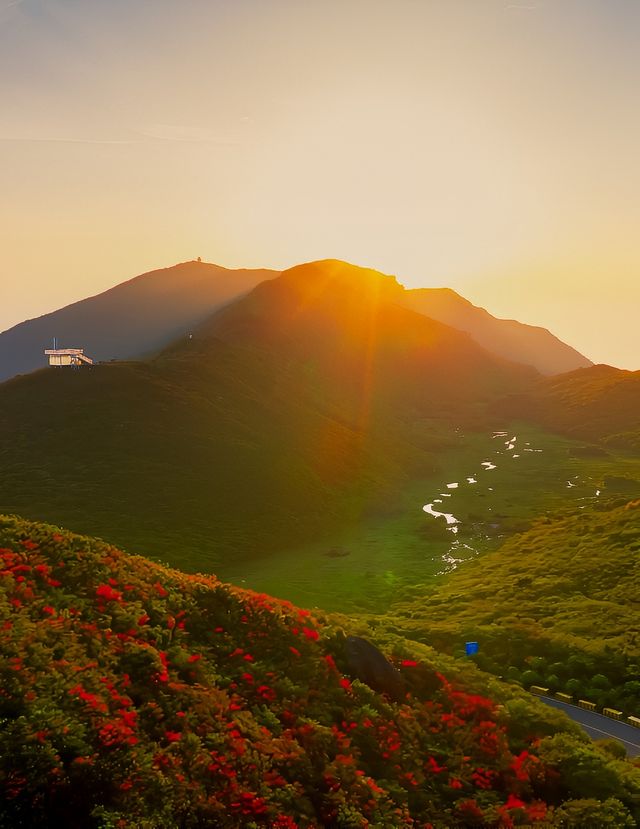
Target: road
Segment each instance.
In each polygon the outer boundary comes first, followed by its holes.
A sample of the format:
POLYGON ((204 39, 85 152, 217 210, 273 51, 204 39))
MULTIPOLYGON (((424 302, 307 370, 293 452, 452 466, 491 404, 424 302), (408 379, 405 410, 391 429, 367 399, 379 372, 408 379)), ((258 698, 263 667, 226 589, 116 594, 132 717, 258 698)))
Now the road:
POLYGON ((588 734, 594 739, 614 738, 625 746, 629 757, 635 757, 640 755, 640 729, 621 721, 615 720, 597 713, 547 697, 539 696, 538 698, 547 704, 563 711, 576 722, 581 725, 588 734))

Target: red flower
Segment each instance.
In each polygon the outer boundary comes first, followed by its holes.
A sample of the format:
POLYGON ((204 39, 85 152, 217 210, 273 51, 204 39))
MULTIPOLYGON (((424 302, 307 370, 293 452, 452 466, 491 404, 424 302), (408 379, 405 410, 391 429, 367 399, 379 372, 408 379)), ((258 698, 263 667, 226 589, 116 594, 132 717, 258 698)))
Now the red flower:
POLYGON ((402 667, 415 667, 419 664, 415 661, 411 660, 403 660, 401 663, 402 667))
POLYGON ((182 732, 170 731, 165 732, 166 739, 170 742, 176 742, 180 740, 182 736, 182 732))
POLYGON ((114 590, 112 586, 108 584, 100 584, 96 589, 96 595, 100 598, 104 599, 108 601, 121 601, 122 595, 120 591, 114 590))
POLYGON ((437 762, 433 757, 429 757, 427 761, 428 771, 435 773, 439 773, 445 771, 445 767, 440 766, 437 762))
POLYGON ((313 641, 317 641, 319 639, 319 635, 316 630, 304 627, 303 629, 303 633, 306 638, 313 641))
POLYGON ((200 654, 194 654, 190 656, 189 655, 188 662, 190 663, 194 663, 198 661, 202 658, 200 654))

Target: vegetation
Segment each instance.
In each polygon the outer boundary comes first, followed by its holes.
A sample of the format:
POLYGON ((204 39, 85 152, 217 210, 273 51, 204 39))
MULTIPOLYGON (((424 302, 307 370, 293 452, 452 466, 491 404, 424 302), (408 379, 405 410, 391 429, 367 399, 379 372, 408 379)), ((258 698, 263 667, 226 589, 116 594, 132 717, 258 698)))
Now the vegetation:
POLYGON ((0 523, 2 649, 0 653, 0 827, 194 827, 208 824, 221 827, 420 826, 543 824, 552 827, 598 815, 600 827, 632 827, 639 818, 640 770, 587 741, 565 717, 455 664, 420 645, 410 646, 395 637, 386 645, 403 678, 406 694, 398 703, 380 695, 348 673, 339 618, 313 615, 285 602, 225 585, 210 577, 183 575, 93 540, 15 518, 1 518, 0 523), (495 702, 485 696, 485 690, 498 691, 495 702))
POLYGON ((531 529, 506 541, 500 549, 468 563, 450 575, 431 592, 417 591, 407 600, 397 604, 390 615, 395 630, 453 653, 460 653, 466 639, 480 641, 479 666, 529 686, 535 684, 638 715, 640 711, 640 636, 637 625, 640 596, 640 502, 617 498, 553 519, 539 519, 531 529))
POLYGON ((640 428, 637 415, 640 404, 640 371, 631 372, 604 365, 597 365, 540 381, 533 389, 524 394, 515 394, 500 402, 497 409, 509 417, 519 417, 540 423, 544 428, 585 440, 602 442, 607 447, 640 453, 640 428))

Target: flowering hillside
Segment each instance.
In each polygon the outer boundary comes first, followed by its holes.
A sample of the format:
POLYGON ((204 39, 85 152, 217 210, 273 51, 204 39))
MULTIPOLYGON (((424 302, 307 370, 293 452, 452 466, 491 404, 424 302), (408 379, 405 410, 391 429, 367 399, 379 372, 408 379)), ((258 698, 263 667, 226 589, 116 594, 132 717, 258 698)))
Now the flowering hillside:
POLYGON ((552 737, 547 724, 528 716, 525 700, 506 689, 500 704, 444 677, 424 647, 412 651, 400 639, 388 654, 400 672, 403 697, 396 703, 358 680, 345 654, 344 634, 332 617, 316 617, 285 602, 222 584, 213 577, 188 576, 125 554, 101 542, 15 518, 0 518, 0 827, 138 827, 144 829, 179 827, 334 827, 563 826, 590 820, 600 827, 634 827, 639 816, 640 774, 634 767, 573 735, 571 727, 552 737))

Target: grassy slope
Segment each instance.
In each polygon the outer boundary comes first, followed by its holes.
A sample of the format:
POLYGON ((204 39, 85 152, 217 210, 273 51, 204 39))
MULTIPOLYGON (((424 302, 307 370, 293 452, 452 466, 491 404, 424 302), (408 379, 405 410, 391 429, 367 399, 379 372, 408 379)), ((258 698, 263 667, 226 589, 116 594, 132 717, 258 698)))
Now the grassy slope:
POLYGON ((124 554, 112 547, 50 527, 6 517, 0 519, 0 621, 3 631, 0 653, 0 827, 149 828, 160 826, 295 827, 433 826, 539 823, 552 827, 597 818, 599 827, 632 827, 639 816, 640 771, 588 743, 568 720, 518 691, 416 644, 412 646, 388 634, 379 640, 398 665, 407 691, 403 701, 393 703, 350 675, 339 618, 317 617, 262 594, 238 590, 209 577, 188 576, 124 554))
POLYGON ((543 380, 529 393, 503 401, 495 408, 503 414, 533 420, 549 430, 566 434, 578 439, 603 442, 608 446, 640 453, 640 422, 637 414, 640 409, 640 371, 633 372, 602 365, 597 365, 560 376, 543 380))
POLYGON ((508 540, 500 549, 468 564, 453 573, 432 592, 424 591, 395 606, 391 614, 397 630, 454 653, 460 653, 466 640, 479 640, 483 655, 480 663, 502 674, 512 665, 514 678, 529 667, 539 672, 540 678, 562 689, 570 679, 579 681, 574 690, 602 703, 623 705, 629 713, 640 714, 640 632, 637 625, 640 606, 640 500, 617 505, 614 499, 559 518, 538 520, 531 529, 508 540), (609 682, 592 683, 596 672, 604 675, 609 682))

